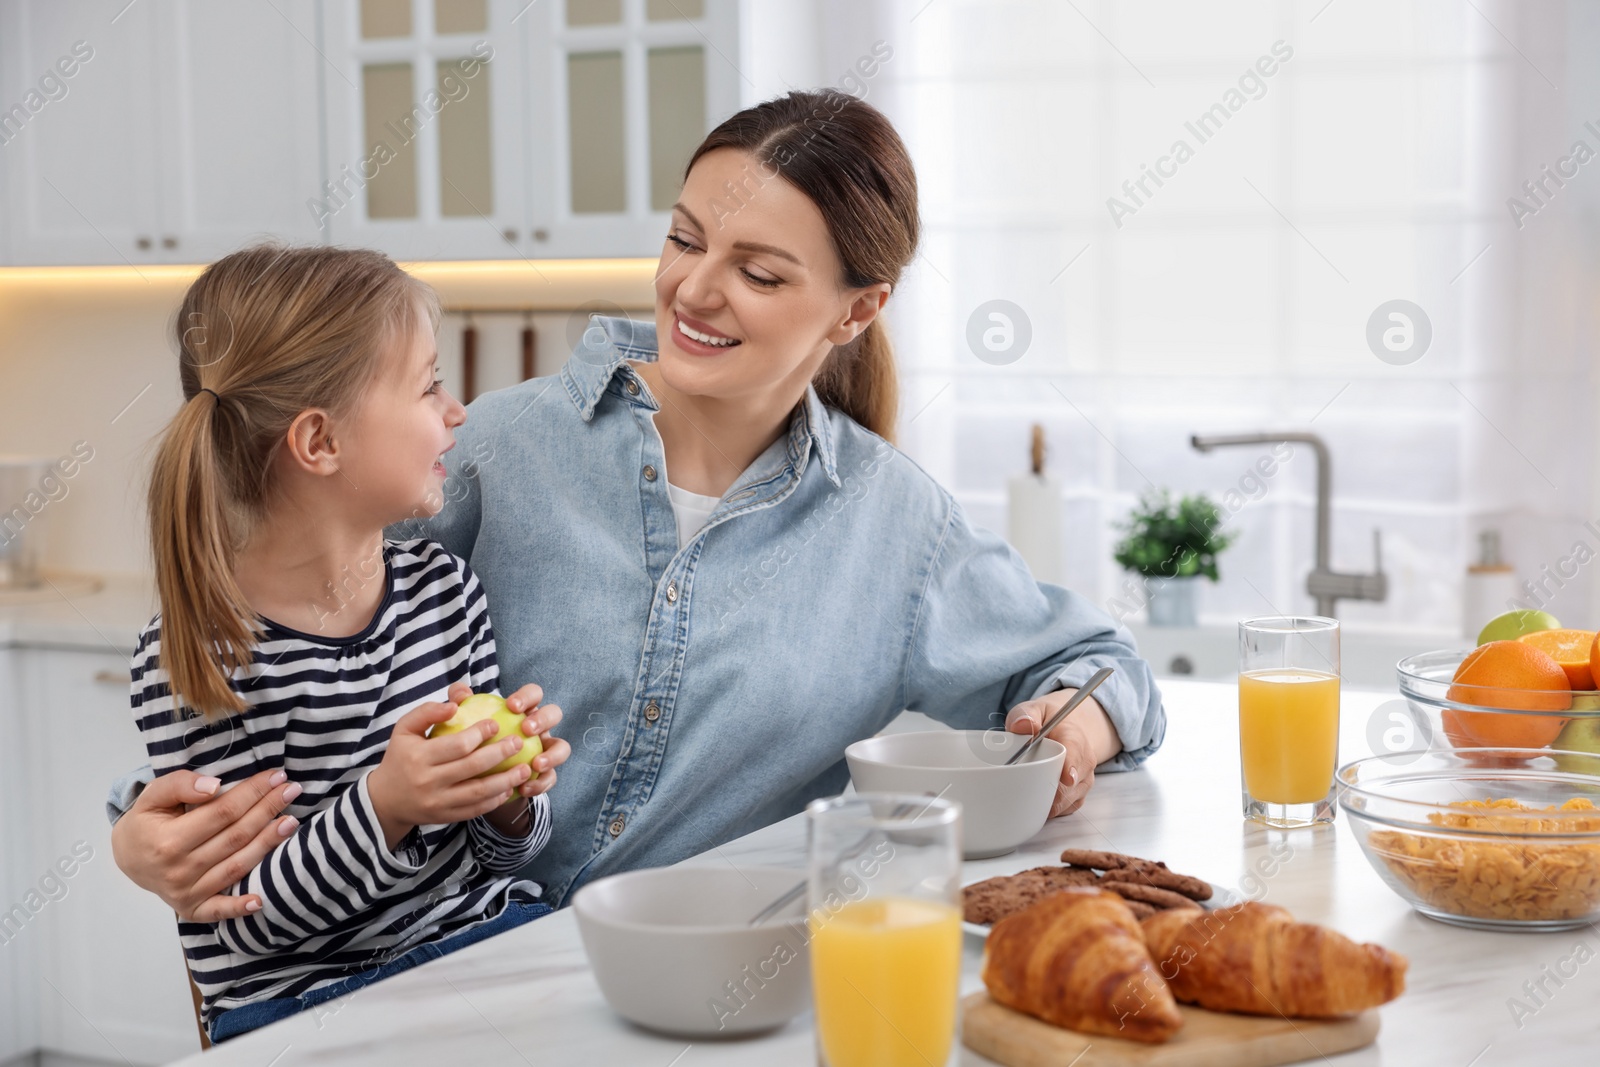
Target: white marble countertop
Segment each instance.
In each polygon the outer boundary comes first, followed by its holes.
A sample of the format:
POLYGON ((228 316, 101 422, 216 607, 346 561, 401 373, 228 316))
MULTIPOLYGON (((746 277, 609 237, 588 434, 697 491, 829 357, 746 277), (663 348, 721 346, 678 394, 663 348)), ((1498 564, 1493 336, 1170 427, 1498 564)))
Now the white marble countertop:
MULTIPOLYGON (((1328 1063, 1489 1067, 1500 1064, 1593 1062, 1600 1032, 1593 1006, 1600 992, 1600 938, 1592 928, 1568 933, 1524 934, 1477 932, 1435 922, 1416 914, 1384 885, 1362 856, 1341 815, 1335 827, 1283 833, 1246 824, 1240 817, 1235 687, 1219 683, 1165 682, 1170 725, 1164 747, 1142 771, 1101 776, 1082 811, 1051 824, 1011 856, 966 863, 966 882, 1056 861, 1063 847, 1105 848, 1164 860, 1173 868, 1233 887, 1281 836, 1294 853, 1266 883, 1265 899, 1357 939, 1379 942, 1411 959, 1407 993, 1381 1010, 1383 1028, 1375 1046, 1329 1059, 1328 1063), (1534 1005, 1522 985, 1539 980, 1583 943, 1585 964, 1534 1005), (1513 997, 1536 1009, 1518 1024, 1507 1003, 1513 997)), ((806 1013, 779 1031, 753 1039, 694 1042, 655 1036, 623 1021, 607 1008, 587 964, 570 908, 358 992, 318 1014, 303 1013, 181 1062, 209 1067, 278 1067, 314 1063, 367 1064, 383 1067, 448 1063, 632 1065, 690 1067, 714 1064, 815 1065, 811 1014, 806 1013)), ((804 866, 804 816, 796 816, 690 860, 696 863, 804 866)), ((1367 721, 1393 693, 1345 692, 1341 760, 1368 754, 1367 721)), ((962 993, 978 990, 981 944, 969 935, 963 963, 962 993)), ((966 1065, 991 1062, 963 1048, 966 1065)))
POLYGON ((45 585, 30 590, 0 591, 0 646, 48 647, 117 653, 125 657, 132 656, 140 632, 155 614, 156 599, 152 580, 148 575, 114 574, 94 577, 47 572, 45 585))

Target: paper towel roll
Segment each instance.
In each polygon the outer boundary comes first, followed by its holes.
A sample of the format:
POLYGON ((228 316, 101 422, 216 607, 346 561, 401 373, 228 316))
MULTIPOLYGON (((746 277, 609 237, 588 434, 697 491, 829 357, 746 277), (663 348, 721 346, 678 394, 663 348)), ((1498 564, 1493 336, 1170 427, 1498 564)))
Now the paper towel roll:
POLYGON ((1471 566, 1467 572, 1464 591, 1463 632, 1469 640, 1475 640, 1482 627, 1492 618, 1510 609, 1510 602, 1519 598, 1513 569, 1508 565, 1471 566))
POLYGON ((1061 486, 1057 480, 1047 475, 1025 474, 1011 479, 1008 483, 1008 539, 1027 563, 1036 580, 1056 584, 1064 584, 1064 572, 1061 486))

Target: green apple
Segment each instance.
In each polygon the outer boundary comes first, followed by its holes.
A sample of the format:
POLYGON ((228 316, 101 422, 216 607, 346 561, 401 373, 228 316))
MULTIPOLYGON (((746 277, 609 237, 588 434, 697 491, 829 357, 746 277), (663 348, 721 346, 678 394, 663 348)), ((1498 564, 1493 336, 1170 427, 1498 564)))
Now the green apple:
POLYGON ((1519 609, 1503 613, 1490 620, 1481 630, 1477 639, 1478 645, 1501 640, 1515 640, 1528 633, 1560 628, 1561 624, 1554 616, 1547 612, 1528 609, 1519 609))
MULTIPOLYGON (((1551 749, 1600 754, 1600 717, 1588 716, 1571 719, 1551 743, 1551 749)), ((1560 770, 1578 773, 1594 773, 1597 761, 1590 759, 1578 759, 1564 756, 1558 751, 1551 755, 1560 770)), ((1592 692, 1573 696, 1593 696, 1592 692)))
POLYGON ((520 737, 524 742, 520 751, 508 757, 477 777, 486 777, 503 772, 521 764, 528 764, 542 752, 542 745, 538 737, 524 737, 521 727, 526 716, 510 710, 504 699, 497 694, 483 693, 470 696, 459 704, 456 713, 450 720, 432 727, 429 737, 434 738, 455 734, 486 719, 492 719, 498 727, 497 734, 483 744, 499 743, 509 737, 520 737))
MULTIPOLYGON (((1600 691, 1592 690, 1587 691, 1577 690, 1572 693, 1571 711, 1600 711, 1600 691)), ((1581 720, 1572 720, 1576 722, 1581 720)))

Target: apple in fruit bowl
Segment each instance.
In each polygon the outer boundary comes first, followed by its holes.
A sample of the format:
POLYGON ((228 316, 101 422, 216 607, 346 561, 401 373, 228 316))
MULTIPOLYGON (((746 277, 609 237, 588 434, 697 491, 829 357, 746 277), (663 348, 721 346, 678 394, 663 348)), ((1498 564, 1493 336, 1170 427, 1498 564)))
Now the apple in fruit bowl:
MULTIPOLYGON (((1551 743, 1551 749, 1600 755, 1600 717, 1585 716, 1571 719, 1551 743)), ((1572 772, 1592 772, 1595 766, 1595 760, 1564 758, 1561 751, 1556 751, 1552 757, 1560 769, 1572 772)), ((1595 711, 1600 710, 1600 692, 1574 693, 1573 710, 1595 711)))
POLYGON ((431 728, 428 737, 435 738, 456 734, 486 719, 494 721, 498 728, 496 734, 483 744, 496 744, 511 736, 523 739, 522 749, 476 777, 486 777, 506 771, 518 765, 531 763, 542 751, 542 745, 538 737, 526 737, 522 732, 522 724, 526 716, 511 710, 502 696, 491 693, 473 694, 461 702, 452 718, 431 728))
POLYGON ((1561 628, 1561 623, 1549 612, 1527 609, 1517 609, 1502 613, 1489 621, 1478 634, 1477 644, 1481 646, 1493 641, 1506 640, 1515 640, 1529 633, 1561 628))

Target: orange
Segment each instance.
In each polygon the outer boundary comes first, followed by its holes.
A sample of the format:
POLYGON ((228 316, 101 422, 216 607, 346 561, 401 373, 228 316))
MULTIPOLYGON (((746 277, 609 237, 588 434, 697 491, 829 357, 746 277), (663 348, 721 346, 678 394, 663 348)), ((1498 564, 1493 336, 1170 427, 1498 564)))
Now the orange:
POLYGON ((1591 677, 1600 681, 1600 633, 1597 633, 1594 641, 1591 645, 1589 656, 1590 657, 1591 677))
POLYGON ((1490 747, 1541 748, 1549 745, 1569 719, 1554 714, 1517 714, 1513 712, 1555 712, 1570 709, 1572 697, 1567 672, 1552 656, 1535 646, 1516 640, 1488 642, 1469 652, 1457 669, 1445 698, 1453 703, 1512 709, 1508 712, 1470 712, 1446 709, 1441 716, 1445 734, 1457 748, 1490 747))
POLYGON ((1592 651, 1598 632, 1575 629, 1552 629, 1527 633, 1516 640, 1540 649, 1550 655, 1562 668, 1567 675, 1570 690, 1595 690, 1596 682, 1591 667, 1592 651))

